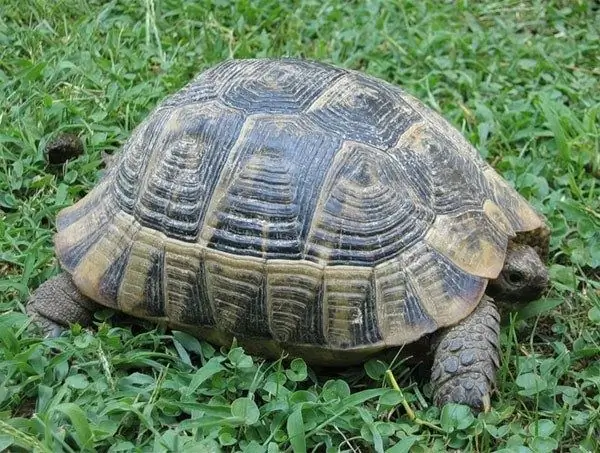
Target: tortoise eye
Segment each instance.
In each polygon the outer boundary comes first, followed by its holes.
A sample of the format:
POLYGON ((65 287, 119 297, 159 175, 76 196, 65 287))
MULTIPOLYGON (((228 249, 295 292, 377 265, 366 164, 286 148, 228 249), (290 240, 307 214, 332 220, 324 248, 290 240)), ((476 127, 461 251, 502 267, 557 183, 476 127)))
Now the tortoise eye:
POLYGON ((511 284, 520 284, 524 281, 525 277, 523 273, 519 271, 510 271, 507 275, 506 277, 507 281, 511 284))

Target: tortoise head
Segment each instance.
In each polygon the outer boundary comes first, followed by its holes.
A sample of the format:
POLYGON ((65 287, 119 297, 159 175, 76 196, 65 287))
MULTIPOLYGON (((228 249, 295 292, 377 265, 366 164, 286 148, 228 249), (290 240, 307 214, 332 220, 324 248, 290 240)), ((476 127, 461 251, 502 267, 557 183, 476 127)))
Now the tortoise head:
POLYGON ((548 286, 549 281, 548 270, 542 259, 534 247, 525 244, 510 242, 507 251, 505 262, 502 271, 496 279, 489 282, 487 292, 492 297, 500 302, 515 303, 523 303, 532 301, 538 298, 545 290, 548 286))

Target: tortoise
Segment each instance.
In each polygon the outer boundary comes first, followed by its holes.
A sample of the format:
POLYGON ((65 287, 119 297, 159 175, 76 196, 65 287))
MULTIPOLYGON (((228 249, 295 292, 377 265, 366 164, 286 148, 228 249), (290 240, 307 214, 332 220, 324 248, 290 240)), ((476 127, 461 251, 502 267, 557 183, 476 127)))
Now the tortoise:
POLYGON ((217 345, 228 346, 234 338, 250 353, 268 358, 303 357, 309 364, 336 366, 357 364, 380 353, 423 342, 433 349, 431 380, 435 405, 453 402, 469 405, 476 411, 489 409, 499 360, 499 308, 537 299, 548 285, 547 260, 549 229, 544 217, 507 183, 463 136, 439 115, 398 86, 363 73, 309 59, 229 59, 199 74, 181 90, 162 101, 134 131, 97 185, 85 197, 58 213, 54 248, 63 272, 42 284, 28 302, 28 313, 46 333, 56 335, 69 323, 91 324, 94 310, 102 306, 192 333, 217 345))

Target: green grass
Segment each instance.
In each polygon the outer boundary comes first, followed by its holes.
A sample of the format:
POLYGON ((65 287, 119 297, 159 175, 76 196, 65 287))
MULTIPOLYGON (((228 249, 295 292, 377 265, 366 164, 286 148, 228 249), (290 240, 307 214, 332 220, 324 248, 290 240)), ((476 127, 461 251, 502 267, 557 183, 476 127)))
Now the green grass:
POLYGON ((451 450, 525 452, 590 452, 600 450, 600 14, 596 1, 473 2, 399 1, 288 0, 176 1, 7 0, 0 8, 0 445, 12 451, 248 451, 365 451, 418 452, 451 450), (502 334, 503 358, 493 412, 475 417, 462 406, 430 407, 429 388, 402 364, 393 367, 404 394, 392 390, 382 377, 389 364, 374 361, 340 375, 326 376, 296 360, 290 364, 252 359, 239 348, 221 351, 181 333, 118 324, 101 312, 96 329, 73 328, 64 337, 47 341, 28 333, 23 307, 31 290, 58 270, 51 244, 56 212, 83 196, 96 182, 102 167, 101 152, 117 150, 132 130, 164 96, 177 90, 196 73, 228 57, 303 56, 359 69, 401 85, 447 117, 513 185, 548 217, 553 229, 550 267, 553 286, 547 295, 505 326, 502 334), (44 145, 60 131, 79 133, 87 145, 85 154, 61 167, 47 166, 44 145), (417 413, 420 422, 409 421, 401 403, 402 395, 417 413))

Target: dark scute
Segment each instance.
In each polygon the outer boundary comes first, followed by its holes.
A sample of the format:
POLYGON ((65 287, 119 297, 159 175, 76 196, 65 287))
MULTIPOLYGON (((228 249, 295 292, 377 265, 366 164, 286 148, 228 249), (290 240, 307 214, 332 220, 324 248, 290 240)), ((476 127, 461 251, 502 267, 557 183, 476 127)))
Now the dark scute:
POLYGON ((490 198, 492 192, 480 166, 469 158, 461 154, 451 142, 441 135, 437 135, 428 147, 428 167, 433 182, 436 213, 445 214, 467 210, 469 208, 481 208, 485 199, 490 198))
POLYGON ((339 135, 345 139, 368 144, 384 150, 394 146, 402 134, 421 117, 402 99, 403 93, 400 88, 369 76, 357 73, 350 73, 341 79, 327 92, 322 96, 328 96, 325 102, 316 107, 311 108, 308 112, 309 117, 326 130, 339 135))
POLYGON ((392 153, 394 159, 397 163, 399 174, 398 178, 399 182, 404 185, 406 191, 416 200, 421 204, 428 207, 432 212, 435 210, 434 199, 434 183, 427 159, 418 152, 404 147, 399 149, 395 149, 392 153))
POLYGON ((184 299, 188 301, 182 314, 182 323, 193 326, 215 326, 215 322, 214 315, 207 292, 207 286, 206 282, 205 269, 202 263, 199 269, 186 283, 189 285, 190 292, 184 299))
POLYGON ((356 144, 344 149, 344 156, 339 156, 327 179, 328 185, 323 188, 324 202, 322 210, 316 212, 312 222, 313 226, 307 252, 308 259, 320 257, 334 264, 372 265, 397 255, 423 237, 436 216, 429 205, 415 194, 415 189, 409 185, 411 168, 404 168, 399 161, 384 153, 356 144))
POLYGON ((87 216, 92 212, 101 208, 97 203, 89 202, 85 203, 81 202, 77 207, 72 209, 68 212, 64 211, 64 210, 60 212, 60 214, 56 219, 56 226, 58 231, 62 231, 74 223, 87 216))
POLYGON ((403 311, 405 320, 408 325, 413 326, 434 325, 435 323, 429 315, 425 312, 415 289, 408 279, 406 285, 406 291, 404 301, 403 311))
POLYGON ((347 271, 339 274, 332 268, 332 273, 324 276, 326 301, 323 305, 326 318, 323 322, 328 328, 327 333, 328 343, 333 347, 338 347, 343 349, 377 343, 382 340, 377 316, 375 283, 372 274, 369 278, 363 274, 355 277, 347 271))
POLYGON ((482 290, 487 284, 487 279, 473 275, 463 271, 447 258, 435 250, 431 249, 431 253, 435 256, 435 261, 443 264, 444 271, 443 276, 443 282, 444 292, 450 297, 460 297, 466 300, 473 300, 476 295, 480 294, 482 290))
POLYGON ((123 250, 119 256, 111 264, 102 277, 100 281, 99 293, 106 301, 110 302, 112 306, 116 307, 117 303, 118 293, 130 253, 131 247, 130 245, 126 250, 123 250))
POLYGON ((233 332, 245 336, 264 338, 272 338, 268 323, 268 319, 267 306, 265 296, 266 291, 265 287, 266 283, 266 279, 262 279, 258 287, 258 291, 254 293, 254 300, 247 304, 244 311, 238 318, 233 328, 233 332))
POLYGON ((258 119, 240 143, 233 164, 222 177, 221 186, 225 194, 212 213, 215 229, 209 240, 209 247, 232 253, 241 253, 268 258, 300 258, 302 253, 312 214, 319 197, 319 193, 327 171, 340 144, 338 140, 320 131, 300 118, 286 118, 271 117, 258 119))
POLYGON ((363 322, 355 324, 354 331, 354 337, 356 340, 356 345, 361 345, 372 344, 380 342, 383 340, 379 327, 378 312, 376 304, 376 295, 374 277, 374 275, 369 283, 365 288, 364 297, 364 304, 362 309, 363 317, 363 322))
POLYGON ((289 339, 289 343, 294 344, 302 344, 325 345, 327 342, 323 328, 324 324, 322 308, 323 306, 323 287, 321 286, 313 303, 307 307, 308 309, 304 310, 302 317, 297 329, 291 335, 289 339))
POLYGON ((69 246, 68 248, 57 249, 57 255, 63 269, 72 272, 98 241, 107 231, 115 213, 115 207, 111 199, 106 198, 103 191, 97 195, 89 194, 88 197, 94 196, 92 199, 83 199, 68 212, 62 211, 57 218, 57 228, 59 232, 63 231, 74 223, 88 216, 86 228, 87 235, 80 239, 79 242, 74 242, 74 238, 68 238, 69 246), (93 216, 89 215, 93 212, 93 216))
POLYGON ((138 196, 143 187, 143 183, 146 172, 154 152, 161 152, 160 148, 162 143, 167 142, 173 137, 173 132, 165 128, 170 116, 170 111, 159 110, 154 112, 141 124, 137 127, 123 147, 122 155, 118 165, 111 169, 110 173, 114 178, 114 183, 110 185, 111 195, 122 210, 128 214, 132 214, 137 204, 138 196))
POLYGON ((161 317, 165 316, 165 299, 163 278, 164 274, 164 251, 152 254, 151 261, 151 265, 145 283, 144 297, 146 313, 150 316, 157 317, 161 317))
POLYGON ((236 335, 245 336, 261 332, 266 336, 270 336, 265 294, 265 274, 261 266, 256 267, 249 264, 245 267, 242 260, 225 259, 217 255, 212 258, 207 253, 206 270, 208 292, 212 300, 215 310, 215 320, 217 325, 221 330, 230 332, 236 335))
POLYGON ((292 114, 301 112, 305 109, 329 86, 346 71, 321 63, 289 59, 267 60, 243 60, 234 65, 229 65, 222 70, 214 77, 221 100, 230 106, 243 110, 248 113, 292 114))
POLYGON ((181 128, 160 142, 160 148, 153 151, 161 154, 152 167, 147 170, 148 182, 145 190, 141 193, 138 204, 135 209, 135 216, 142 225, 162 232, 167 236, 187 242, 195 242, 219 175, 238 136, 243 123, 243 116, 226 110, 210 109, 205 111, 199 108, 191 110, 178 120, 181 128))
POLYGON ((68 249, 60 251, 60 259, 61 267, 66 270, 72 272, 79 264, 82 259, 86 256, 89 251, 105 233, 105 229, 103 228, 92 231, 79 242, 71 245, 68 249))
POLYGON ((179 107, 192 104, 200 104, 217 99, 217 93, 216 89, 217 81, 221 77, 221 74, 227 73, 231 67, 237 64, 235 60, 229 60, 217 65, 209 68, 199 74, 191 81, 175 93, 163 100, 160 105, 160 108, 179 107))

